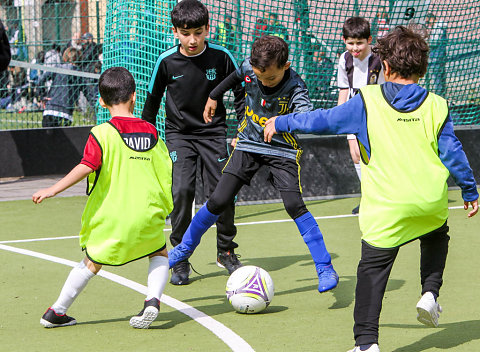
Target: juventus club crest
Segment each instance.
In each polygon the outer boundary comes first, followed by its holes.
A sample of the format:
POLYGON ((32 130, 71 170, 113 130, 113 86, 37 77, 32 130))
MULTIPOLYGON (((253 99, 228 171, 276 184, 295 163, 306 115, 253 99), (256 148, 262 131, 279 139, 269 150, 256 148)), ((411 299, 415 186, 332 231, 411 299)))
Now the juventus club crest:
POLYGON ((285 114, 289 112, 288 105, 289 100, 285 97, 280 97, 282 98, 278 98, 279 109, 278 114, 281 115, 285 114))
POLYGON ((212 81, 216 79, 216 69, 214 68, 210 69, 207 69, 206 71, 206 75, 207 79, 212 81))

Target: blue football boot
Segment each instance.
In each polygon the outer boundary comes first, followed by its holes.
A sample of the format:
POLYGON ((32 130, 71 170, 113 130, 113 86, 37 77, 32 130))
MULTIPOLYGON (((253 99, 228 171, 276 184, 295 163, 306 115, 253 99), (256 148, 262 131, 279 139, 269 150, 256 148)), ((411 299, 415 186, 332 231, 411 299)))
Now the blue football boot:
POLYGON ((334 269, 332 264, 326 266, 322 265, 317 265, 316 268, 319 280, 318 290, 320 293, 325 292, 332 289, 336 287, 339 281, 339 277, 334 269))

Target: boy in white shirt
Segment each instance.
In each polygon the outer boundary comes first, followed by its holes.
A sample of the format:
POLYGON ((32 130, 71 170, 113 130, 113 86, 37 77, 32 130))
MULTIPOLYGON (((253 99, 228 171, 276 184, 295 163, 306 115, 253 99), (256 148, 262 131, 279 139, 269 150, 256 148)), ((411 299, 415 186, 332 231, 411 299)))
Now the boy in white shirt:
MULTIPOLYGON (((343 39, 347 50, 340 57, 338 66, 337 83, 340 90, 337 106, 342 104, 357 94, 358 90, 364 86, 370 84, 380 84, 385 82, 380 58, 371 52, 371 45, 372 39, 369 21, 362 17, 351 17, 345 21, 342 29, 343 39)), ((351 157, 355 167, 359 179, 361 179, 360 164, 360 153, 358 143, 355 135, 347 135, 351 157)), ((352 214, 358 214, 359 210, 359 205, 352 210, 352 214)))

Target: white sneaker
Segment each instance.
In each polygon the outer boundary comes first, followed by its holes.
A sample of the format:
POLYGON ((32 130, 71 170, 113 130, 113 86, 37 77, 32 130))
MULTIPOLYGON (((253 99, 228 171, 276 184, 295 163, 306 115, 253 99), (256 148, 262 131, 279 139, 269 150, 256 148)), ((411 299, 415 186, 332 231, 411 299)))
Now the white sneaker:
POLYGON ((355 346, 355 348, 351 350, 347 351, 350 352, 380 352, 380 350, 378 344, 373 344, 371 347, 364 351, 361 351, 359 346, 355 346))
POLYGON ((438 327, 438 321, 439 315, 442 311, 442 307, 436 302, 434 297, 431 292, 426 292, 419 301, 416 306, 417 312, 418 312, 417 316, 417 320, 423 324, 430 327, 438 327))
POLYGON ((140 313, 130 319, 130 324, 133 328, 144 329, 148 329, 151 324, 156 318, 158 316, 160 305, 160 301, 154 297, 149 300, 144 302, 144 309, 141 310, 140 313))

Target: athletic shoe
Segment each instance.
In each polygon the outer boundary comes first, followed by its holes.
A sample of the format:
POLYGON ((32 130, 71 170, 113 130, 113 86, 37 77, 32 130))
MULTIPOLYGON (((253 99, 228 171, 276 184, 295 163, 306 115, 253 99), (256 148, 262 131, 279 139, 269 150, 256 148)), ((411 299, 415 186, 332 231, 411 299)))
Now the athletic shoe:
POLYGON ((437 303, 432 293, 430 292, 426 292, 419 301, 416 306, 417 312, 418 312, 417 316, 417 320, 423 324, 430 327, 438 327, 438 321, 439 315, 442 311, 442 307, 437 303))
POLYGON ((144 329, 148 329, 151 324, 156 318, 158 316, 160 305, 160 301, 154 297, 149 300, 144 302, 144 308, 140 312, 140 313, 130 319, 130 324, 133 328, 144 329))
POLYGON ((217 266, 221 267, 222 268, 226 268, 230 275, 231 274, 238 268, 243 266, 239 259, 237 259, 241 256, 235 254, 233 250, 229 250, 225 252, 219 252, 217 256, 217 260, 216 262, 217 266))
POLYGON ((352 209, 352 214, 356 215, 359 214, 359 206, 361 205, 356 206, 356 207, 352 209))
POLYGON ((318 291, 321 293, 332 289, 336 287, 339 281, 339 277, 334 269, 332 264, 326 266, 318 266, 316 268, 319 281, 318 291))
POLYGON ((183 261, 179 262, 172 267, 172 273, 170 281, 171 284, 176 285, 187 285, 191 282, 189 280, 189 276, 191 273, 190 264, 187 259, 183 261))
POLYGON ((60 315, 55 312, 52 308, 48 308, 40 320, 40 324, 44 326, 46 328, 53 328, 57 327, 68 326, 77 324, 77 321, 72 317, 65 315, 67 314, 60 315))
POLYGON ((193 253, 193 249, 189 249, 184 243, 180 243, 169 251, 168 253, 169 263, 169 267, 172 268, 178 263, 182 261, 186 261, 193 253))
POLYGON ((347 351, 350 352, 380 352, 380 350, 378 344, 372 344, 369 348, 365 350, 361 350, 360 347, 361 346, 355 346, 355 348, 351 350, 347 351))

